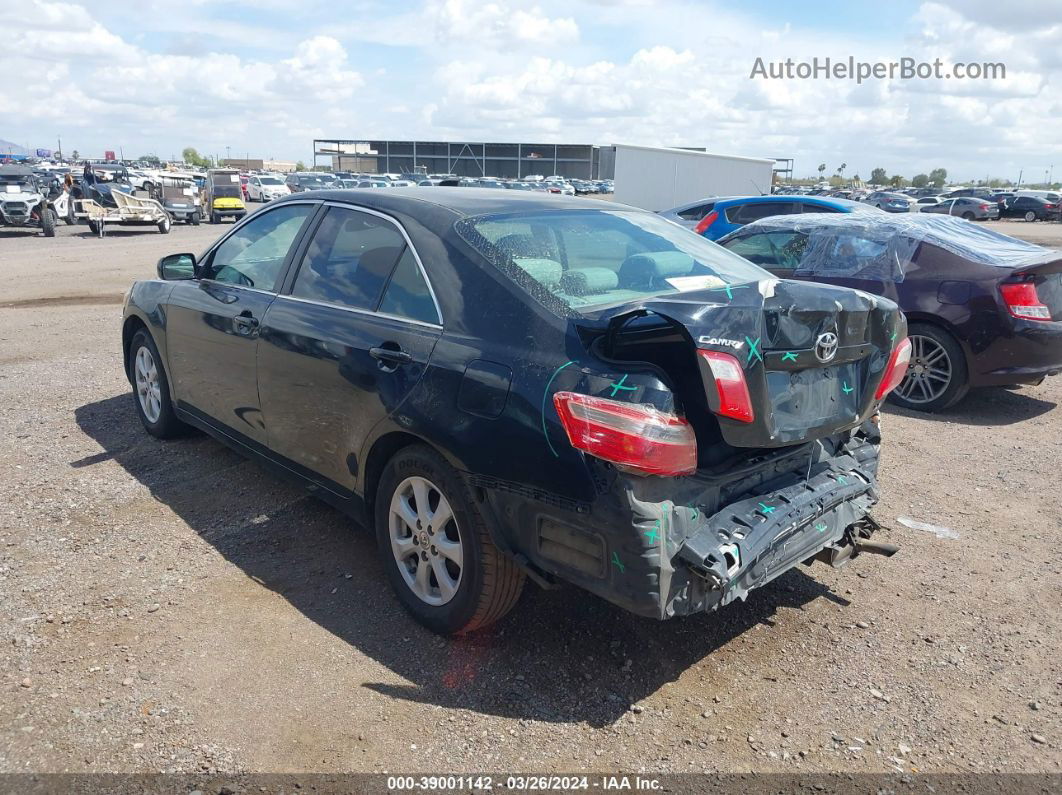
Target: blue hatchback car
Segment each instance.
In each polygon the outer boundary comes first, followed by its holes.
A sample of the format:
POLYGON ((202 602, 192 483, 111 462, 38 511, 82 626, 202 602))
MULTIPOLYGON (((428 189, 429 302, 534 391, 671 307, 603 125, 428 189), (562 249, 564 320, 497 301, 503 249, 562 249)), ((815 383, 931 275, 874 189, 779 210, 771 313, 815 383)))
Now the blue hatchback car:
POLYGON ((764 195, 740 197, 716 197, 702 200, 661 212, 662 216, 693 230, 711 240, 716 240, 747 224, 765 217, 805 213, 853 212, 878 212, 874 209, 855 201, 838 198, 794 195, 764 195))

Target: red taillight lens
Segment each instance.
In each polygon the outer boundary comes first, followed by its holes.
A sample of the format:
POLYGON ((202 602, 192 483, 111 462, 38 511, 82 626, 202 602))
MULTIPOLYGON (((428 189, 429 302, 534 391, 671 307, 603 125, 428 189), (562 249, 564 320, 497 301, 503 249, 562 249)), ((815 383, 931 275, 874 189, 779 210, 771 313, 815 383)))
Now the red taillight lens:
POLYGON ((570 392, 557 392, 554 396, 554 403, 572 446, 596 457, 645 474, 666 475, 685 475, 697 470, 697 447, 694 432, 686 420, 647 405, 622 402, 570 392))
POLYGON ((704 216, 694 229, 695 232, 703 235, 706 230, 718 219, 719 215, 718 211, 713 211, 705 216, 704 216))
POLYGON ((979 208, 983 211, 988 211, 990 206, 986 204, 982 204, 979 208))
POLYGON ((754 422, 754 413, 744 372, 739 362, 734 356, 721 352, 705 350, 698 350, 698 354, 707 362, 716 385, 719 402, 719 407, 716 411, 719 415, 747 423, 754 422))
POLYGON ((1005 284, 1000 285, 1000 291, 1010 313, 1015 317, 1025 319, 1043 321, 1048 321, 1052 318, 1049 308, 1040 302, 1034 283, 1029 282, 1005 284))
POLYGON ((875 395, 875 400, 881 400, 900 384, 906 375, 912 352, 912 346, 910 340, 905 337, 894 349, 887 364, 884 375, 875 395))

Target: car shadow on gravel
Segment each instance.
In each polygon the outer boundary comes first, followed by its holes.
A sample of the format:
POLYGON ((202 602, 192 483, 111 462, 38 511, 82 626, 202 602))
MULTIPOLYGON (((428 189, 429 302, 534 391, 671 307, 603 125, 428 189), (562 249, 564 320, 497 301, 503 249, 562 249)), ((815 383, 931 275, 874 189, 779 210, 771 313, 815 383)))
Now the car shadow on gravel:
POLYGON ((1015 424, 1036 418, 1056 408, 1056 403, 1039 399, 1021 390, 1002 388, 983 388, 973 390, 954 406, 942 412, 930 413, 910 410, 886 403, 887 412, 914 419, 980 426, 1001 426, 1015 424))
MULTIPOLYGON (((143 432, 129 396, 124 394, 82 406, 74 411, 79 428, 104 449, 70 465, 87 469, 113 459, 213 547, 256 582, 279 595, 309 619, 406 680, 409 684, 367 683, 362 686, 397 699, 520 719, 608 726, 623 716, 635 704, 677 678, 694 676, 702 683, 696 703, 676 707, 697 714, 711 706, 715 695, 726 701, 728 695, 713 688, 713 671, 719 666, 741 665, 748 631, 761 627, 772 632, 780 612, 797 610, 822 597, 846 606, 849 602, 797 568, 752 594, 747 603, 732 604, 719 613, 661 622, 637 617, 573 587, 545 591, 530 585, 509 617, 493 628, 466 638, 442 639, 417 625, 394 599, 378 558, 373 535, 300 489, 286 484, 203 434, 172 442, 159 442, 143 432)), ((792 641, 791 626, 776 640, 757 631, 755 640, 770 654, 792 641)))

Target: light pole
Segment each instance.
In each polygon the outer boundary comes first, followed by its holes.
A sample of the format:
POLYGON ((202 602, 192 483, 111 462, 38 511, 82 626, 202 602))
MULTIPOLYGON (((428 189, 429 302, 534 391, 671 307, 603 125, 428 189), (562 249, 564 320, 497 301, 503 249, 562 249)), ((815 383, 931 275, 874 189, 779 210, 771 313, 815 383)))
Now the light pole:
POLYGON ((229 165, 229 161, 231 158, 230 151, 230 147, 226 145, 226 164, 224 165, 228 166, 229 165))

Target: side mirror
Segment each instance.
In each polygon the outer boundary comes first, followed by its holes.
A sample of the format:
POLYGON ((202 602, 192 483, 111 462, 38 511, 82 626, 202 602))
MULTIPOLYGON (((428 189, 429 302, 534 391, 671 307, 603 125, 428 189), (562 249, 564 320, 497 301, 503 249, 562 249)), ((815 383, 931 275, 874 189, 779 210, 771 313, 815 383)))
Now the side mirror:
POLYGON ((189 280, 196 277, 196 259, 194 255, 189 253, 183 253, 164 256, 157 263, 157 274, 161 280, 189 280))

